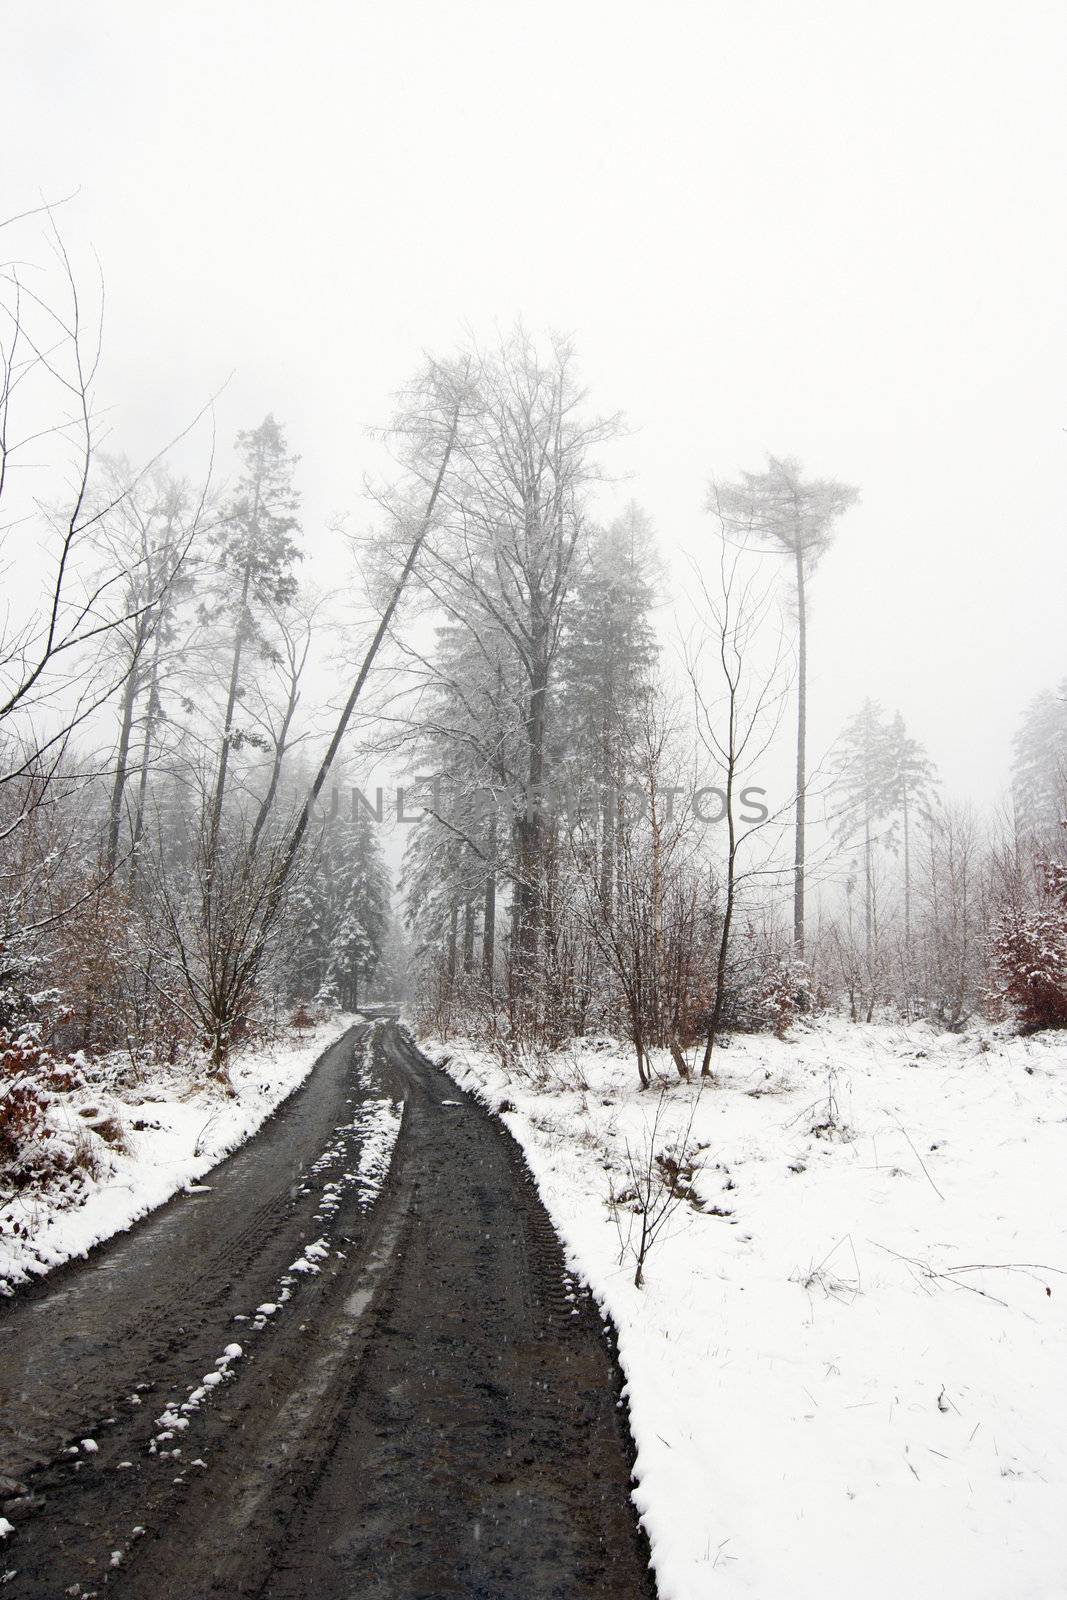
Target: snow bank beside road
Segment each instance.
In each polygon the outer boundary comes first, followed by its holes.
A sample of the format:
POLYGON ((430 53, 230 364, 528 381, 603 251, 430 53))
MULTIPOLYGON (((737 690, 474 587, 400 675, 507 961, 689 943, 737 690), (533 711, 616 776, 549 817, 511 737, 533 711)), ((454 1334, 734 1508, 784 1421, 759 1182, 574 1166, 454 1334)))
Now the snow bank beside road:
POLYGON ((236 1096, 224 1098, 217 1090, 202 1089, 189 1093, 188 1079, 176 1070, 168 1079, 147 1083, 138 1091, 128 1091, 122 1096, 70 1096, 69 1115, 77 1122, 81 1105, 105 1103, 122 1126, 124 1148, 100 1148, 102 1170, 98 1178, 86 1178, 77 1204, 63 1204, 46 1194, 24 1193, 0 1207, 0 1293, 12 1293, 14 1286, 87 1252, 96 1244, 126 1229, 182 1189, 196 1184, 221 1160, 248 1139, 309 1074, 317 1059, 359 1019, 343 1014, 276 1045, 236 1054, 229 1069, 236 1096))
POLYGON ((592 1286, 617 1326, 637 1451, 637 1504, 650 1537, 661 1600, 818 1600, 855 1589, 869 1600, 1050 1600, 1067 1595, 1062 1507, 1067 1497, 1066 1275, 1067 1042, 1061 1038, 945 1037, 926 1029, 829 1025, 788 1040, 740 1039, 718 1058, 722 1083, 699 1092, 673 1081, 662 1107, 655 1148, 679 1147, 688 1127, 696 1205, 681 1201, 645 1264, 646 1287, 635 1290, 633 1252, 620 1259, 634 1208, 607 1202, 630 1184, 628 1155, 646 1152, 658 1102, 637 1090, 631 1057, 585 1040, 550 1061, 548 1082, 508 1071, 473 1046, 443 1046, 454 1079, 502 1113, 525 1153, 574 1267, 592 1286))

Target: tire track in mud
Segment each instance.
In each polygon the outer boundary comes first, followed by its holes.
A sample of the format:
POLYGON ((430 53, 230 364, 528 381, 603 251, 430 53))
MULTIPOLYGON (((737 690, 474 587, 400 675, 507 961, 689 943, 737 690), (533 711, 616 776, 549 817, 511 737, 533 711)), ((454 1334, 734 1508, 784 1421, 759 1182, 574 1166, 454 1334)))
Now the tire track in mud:
POLYGON ((320 1212, 324 1187, 359 1161, 358 1116, 381 1092, 358 1083, 370 1029, 364 1024, 326 1051, 310 1078, 251 1142, 212 1171, 206 1192, 179 1196, 120 1237, 7 1302, 0 1316, 0 1451, 0 1501, 16 1532, 0 1549, 0 1579, 11 1573, 4 1595, 93 1594, 105 1583, 115 1586, 134 1544, 173 1524, 178 1532, 189 1482, 221 1462, 252 1414, 264 1408, 263 1380, 296 1385, 307 1339, 301 1329, 329 1312, 336 1281, 368 1228, 366 1200, 354 1184, 342 1190, 327 1230, 320 1212), (160 1418, 187 1402, 230 1344, 241 1343, 242 1357, 228 1363, 207 1404, 196 1406, 166 1440, 160 1418), (333 1248, 313 1273, 289 1273, 306 1248, 328 1230, 333 1248), (277 1337, 255 1308, 282 1300, 286 1276, 297 1285, 277 1337))
POLYGON ((288 1600, 356 1595, 372 1600, 652 1596, 647 1553, 628 1500, 632 1452, 609 1334, 589 1296, 566 1275, 559 1244, 511 1135, 418 1053, 395 1024, 349 1034, 261 1134, 211 1175, 212 1194, 171 1203, 204 1210, 144 1224, 81 1268, 63 1270, 50 1307, 47 1283, 0 1317, 0 1401, 22 1381, 0 1450, 23 1474, 22 1519, 0 1557, 10 1596, 113 1595, 120 1600, 199 1600, 211 1596, 288 1600), (382 1095, 405 1108, 392 1163, 376 1203, 350 1175, 381 1139, 382 1095), (113 1248, 129 1305, 116 1311, 117 1339, 106 1349, 107 1265, 113 1248), (12 1339, 48 1327, 43 1362, 11 1358, 12 1339), (351 1062, 353 1042, 366 1056, 359 1086, 351 1062), (256 1306, 275 1302, 290 1293, 280 1312, 254 1316, 256 1306), (79 1354, 79 1318, 92 1332, 79 1354), (240 1357, 222 1358, 229 1343, 242 1345, 240 1357), (318 1270, 295 1273, 298 1259, 318 1270))
POLYGON ((86 1421, 108 1415, 124 1375, 144 1379, 146 1371, 174 1347, 190 1314, 216 1309, 260 1267, 264 1288, 303 1219, 299 1191, 305 1169, 320 1155, 346 1106, 360 1097, 353 1069, 353 1051, 364 1049, 366 1025, 351 1032, 325 1052, 307 1082, 278 1109, 254 1138, 210 1172, 207 1192, 180 1194, 125 1232, 95 1249, 86 1262, 73 1262, 18 1290, 14 1299, 0 1302, 0 1477, 18 1478, 50 1458, 57 1437, 78 1406, 86 1421))
POLYGON ((510 1600, 594 1596, 628 1600, 653 1594, 646 1551, 628 1497, 633 1453, 608 1333, 590 1296, 567 1275, 561 1249, 517 1145, 505 1129, 392 1029, 383 1032, 382 1053, 406 1101, 401 1180, 410 1195, 406 1228, 396 1262, 373 1309, 376 1326, 353 1381, 353 1402, 335 1447, 304 1490, 285 1545, 256 1594, 266 1600, 357 1594, 369 1600, 463 1597, 510 1600))

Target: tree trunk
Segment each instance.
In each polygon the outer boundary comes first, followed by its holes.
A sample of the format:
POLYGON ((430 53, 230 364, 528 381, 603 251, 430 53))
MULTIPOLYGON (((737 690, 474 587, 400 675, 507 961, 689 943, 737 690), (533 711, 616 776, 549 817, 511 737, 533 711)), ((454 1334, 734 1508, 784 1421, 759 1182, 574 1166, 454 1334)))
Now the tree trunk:
POLYGON ((258 810, 250 840, 249 854, 254 856, 262 832, 270 815, 278 789, 285 756, 288 748, 288 733, 297 708, 298 695, 291 694, 275 746, 269 783, 258 810))
POLYGON ((301 847, 314 810, 367 679, 430 529, 439 493, 454 446, 459 418, 458 403, 452 413, 449 431, 436 476, 428 498, 418 530, 408 550, 406 558, 336 725, 333 734, 290 834, 267 901, 263 919, 264 932, 270 927, 279 908, 283 891, 301 847))
POLYGON ((159 672, 162 638, 162 627, 156 628, 145 723, 145 728, 138 783, 138 791, 132 842, 132 849, 136 850, 143 833, 148 781, 156 727, 160 715, 159 672))
POLYGON ((494 988, 495 950, 496 896, 497 889, 495 871, 491 867, 485 877, 482 946, 482 964, 484 977, 491 996, 494 988))
POLYGON ((544 756, 548 670, 542 659, 537 669, 529 693, 527 724, 528 752, 528 786, 525 812, 520 821, 520 853, 522 877, 518 892, 519 909, 518 932, 518 975, 520 994, 525 995, 533 983, 539 946, 541 914, 541 886, 544 846, 543 808, 544 756))
POLYGON ((447 952, 446 971, 450 991, 456 979, 458 955, 458 924, 459 912, 458 903, 453 901, 450 913, 449 934, 447 952))
POLYGON ((468 898, 464 904, 463 941, 463 970, 465 977, 473 974, 474 966, 475 924, 476 920, 474 902, 468 898))
POLYGON ((701 1068, 701 1077, 713 1076, 711 1065, 713 1050, 721 1027, 725 1001, 725 983, 736 891, 736 865, 738 844, 733 803, 733 797, 738 745, 736 691, 732 686, 729 701, 727 747, 728 755, 725 780, 725 815, 728 831, 728 842, 725 902, 716 969, 716 990, 701 1068))
POLYGON ((869 971, 871 969, 873 958, 873 877, 871 821, 869 812, 865 815, 864 856, 865 894, 865 949, 869 971))
POLYGON ((600 871, 600 897, 603 915, 607 924, 612 921, 614 899, 615 831, 615 808, 616 804, 615 781, 615 763, 612 758, 609 723, 606 714, 602 723, 602 769, 603 785, 602 808, 603 814, 600 871))
POLYGON ((903 848, 904 882, 904 920, 905 948, 910 951, 911 930, 910 833, 907 784, 902 788, 903 848))
POLYGON ((250 554, 244 569, 224 723, 218 770, 212 802, 209 836, 210 846, 210 865, 213 869, 221 821, 235 708, 239 689, 241 660, 247 622, 248 603, 251 581, 252 558, 250 554))
POLYGON ((637 1060, 640 1088, 646 1089, 651 1081, 651 1075, 647 1065, 643 1032, 640 1021, 635 1018, 639 1008, 634 1006, 635 1019, 632 1024, 634 1043, 637 1060))
POLYGON ((796 571, 798 618, 798 690, 794 888, 794 942, 798 959, 803 961, 805 956, 805 832, 806 810, 806 686, 807 654, 804 553, 798 536, 796 555, 796 571))
POLYGON ((107 871, 113 873, 117 860, 123 801, 127 779, 129 752, 134 710, 138 689, 137 656, 127 678, 123 694, 121 727, 109 811, 109 823, 106 856, 107 871))

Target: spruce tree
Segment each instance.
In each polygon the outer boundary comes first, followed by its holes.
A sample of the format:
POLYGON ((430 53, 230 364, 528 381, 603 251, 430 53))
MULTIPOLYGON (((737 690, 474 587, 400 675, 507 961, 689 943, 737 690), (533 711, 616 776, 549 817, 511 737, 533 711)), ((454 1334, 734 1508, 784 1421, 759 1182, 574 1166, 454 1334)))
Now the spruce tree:
POLYGON ((270 413, 256 430, 238 433, 236 445, 244 467, 215 538, 217 564, 222 580, 222 598, 216 614, 226 618, 233 630, 220 752, 210 807, 209 836, 212 859, 217 846, 231 751, 240 738, 235 722, 246 650, 256 647, 268 648, 264 624, 269 608, 291 600, 296 588, 295 565, 302 555, 296 543, 298 495, 292 480, 298 458, 288 452, 282 428, 270 413))
POLYGON ((1053 690, 1042 691, 1028 704, 1013 742, 1012 787, 1018 831, 1042 850, 1059 845, 1059 826, 1067 817, 1067 678, 1053 690))

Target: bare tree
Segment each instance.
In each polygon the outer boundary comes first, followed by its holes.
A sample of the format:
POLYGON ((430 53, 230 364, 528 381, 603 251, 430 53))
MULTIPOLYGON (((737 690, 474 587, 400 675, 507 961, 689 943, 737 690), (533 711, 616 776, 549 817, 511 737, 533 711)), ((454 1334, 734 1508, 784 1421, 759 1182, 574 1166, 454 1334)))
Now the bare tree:
POLYGON ((919 889, 924 905, 927 1014, 953 1029, 964 1023, 987 984, 987 935, 992 923, 987 842, 977 816, 969 806, 947 804, 932 815, 928 830, 924 878, 919 889))
MULTIPOLYGON (((141 764, 141 784, 146 782, 153 724, 156 717, 161 653, 173 626, 174 614, 191 578, 191 558, 204 507, 204 497, 194 498, 187 485, 174 479, 159 466, 139 478, 133 488, 125 488, 133 476, 126 461, 106 462, 108 514, 94 531, 94 544, 111 568, 125 573, 120 589, 125 616, 114 631, 109 648, 117 644, 125 671, 119 694, 119 728, 108 812, 105 864, 109 873, 116 866, 138 704, 147 695, 146 722, 141 764)), ((141 814, 144 799, 138 794, 137 815, 141 814)))
POLYGON ((161 967, 164 978, 151 980, 172 1008, 183 1014, 208 1047, 213 1070, 223 1083, 229 1084, 227 1064, 233 1045, 248 1028, 264 964, 281 927, 279 915, 267 916, 277 894, 276 881, 283 842, 251 853, 245 825, 232 820, 224 834, 213 833, 211 804, 203 806, 192 861, 173 861, 162 833, 157 833, 150 862, 143 860, 141 869, 148 886, 152 935, 147 952, 152 965, 161 967))
POLYGON ((249 712, 261 734, 269 759, 267 782, 260 798, 250 838, 250 849, 254 854, 275 805, 286 759, 301 736, 296 732, 296 719, 301 700, 302 684, 323 602, 322 596, 297 596, 290 601, 271 608, 277 642, 270 661, 270 674, 267 684, 257 680, 256 693, 259 704, 249 712))
POLYGON ((721 821, 726 827, 726 844, 714 990, 700 1075, 711 1076, 714 1046, 722 1031, 729 996, 728 977, 732 937, 739 896, 746 882, 774 871, 763 856, 743 867, 742 851, 766 825, 779 822, 761 803, 748 804, 742 787, 746 775, 756 775, 779 726, 789 679, 786 671, 784 632, 779 618, 767 656, 763 638, 775 613, 770 592, 745 565, 745 554, 722 538, 715 587, 696 569, 701 617, 698 633, 685 642, 684 661, 692 692, 697 736, 713 763, 713 772, 721 784, 721 821))
POLYGON ((101 349, 103 284, 90 297, 83 294, 52 211, 43 207, 52 262, 44 288, 13 260, 0 267, 0 545, 18 527, 22 541, 33 526, 46 555, 41 595, 20 619, 7 614, 0 626, 0 785, 41 771, 40 761, 61 758, 75 730, 83 727, 126 681, 131 670, 128 653, 104 648, 114 635, 155 610, 180 569, 184 555, 149 576, 144 559, 112 560, 100 566, 95 541, 101 527, 127 500, 158 462, 158 456, 104 493, 95 490, 101 431, 94 404, 101 349), (68 483, 62 499, 51 501, 33 491, 34 471, 68 483))
POLYGON ((621 798, 615 831, 616 869, 614 889, 609 893, 601 870, 594 820, 584 829, 580 820, 568 838, 577 884, 578 913, 604 967, 621 990, 642 1088, 650 1086, 655 1075, 649 1052, 655 1047, 669 1049, 680 1078, 690 1074, 683 1047, 697 999, 704 987, 700 917, 706 894, 693 840, 693 815, 684 797, 687 786, 670 782, 672 718, 661 699, 650 693, 630 753, 634 778, 621 798))
POLYGON ((679 1137, 661 1141, 660 1133, 669 1093, 664 1085, 658 1093, 655 1112, 641 1147, 635 1150, 627 1141, 626 1158, 629 1183, 620 1191, 611 1190, 610 1201, 620 1236, 621 1259, 629 1252, 635 1261, 634 1287, 643 1287, 646 1260, 676 1211, 685 1202, 700 1210, 701 1202, 694 1191, 693 1183, 700 1165, 700 1147, 693 1138, 693 1126, 700 1095, 700 1087, 692 1091, 687 1122, 679 1137), (626 1210, 637 1223, 635 1240, 633 1225, 624 1238, 619 1216, 626 1210))

